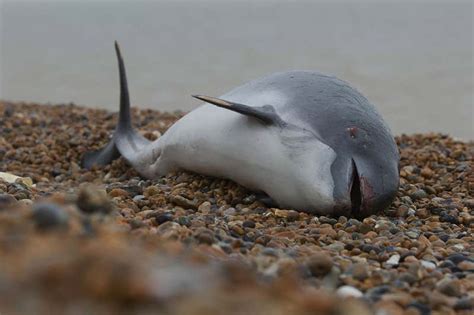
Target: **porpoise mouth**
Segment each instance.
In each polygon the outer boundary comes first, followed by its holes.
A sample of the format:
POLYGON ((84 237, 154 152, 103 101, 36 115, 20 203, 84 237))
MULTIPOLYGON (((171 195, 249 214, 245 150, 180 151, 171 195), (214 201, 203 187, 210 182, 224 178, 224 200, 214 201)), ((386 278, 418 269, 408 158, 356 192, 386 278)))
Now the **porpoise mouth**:
POLYGON ((350 189, 351 209, 351 211, 354 217, 357 217, 361 215, 361 207, 363 200, 361 189, 359 174, 357 168, 355 161, 352 158, 352 173, 351 177, 352 177, 350 189))

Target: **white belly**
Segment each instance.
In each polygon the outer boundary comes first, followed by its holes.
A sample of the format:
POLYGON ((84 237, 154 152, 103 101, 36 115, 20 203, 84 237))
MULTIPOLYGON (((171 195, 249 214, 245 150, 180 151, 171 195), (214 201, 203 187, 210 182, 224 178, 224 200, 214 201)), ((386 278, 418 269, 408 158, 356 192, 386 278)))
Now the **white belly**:
POLYGON ((332 194, 334 185, 330 171, 331 165, 335 158, 335 152, 329 147, 319 141, 307 131, 300 129, 283 128, 265 125, 256 120, 231 111, 208 105, 204 105, 185 116, 173 125, 159 140, 161 154, 156 167, 163 173, 176 168, 183 169, 212 176, 227 178, 251 189, 263 191, 282 206, 292 207, 322 213, 331 212, 333 200, 332 194))

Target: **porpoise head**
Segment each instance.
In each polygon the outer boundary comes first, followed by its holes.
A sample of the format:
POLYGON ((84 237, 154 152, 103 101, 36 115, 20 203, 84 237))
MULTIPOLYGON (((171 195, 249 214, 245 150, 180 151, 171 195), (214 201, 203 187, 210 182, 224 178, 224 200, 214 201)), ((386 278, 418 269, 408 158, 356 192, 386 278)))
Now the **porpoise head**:
POLYGON ((382 210, 389 206, 395 197, 399 184, 399 155, 396 143, 387 125, 371 104, 355 90, 350 90, 351 98, 344 98, 339 100, 338 106, 333 106, 325 116, 327 121, 320 123, 324 128, 318 128, 323 141, 331 147, 336 153, 336 158, 331 166, 331 172, 334 184, 333 197, 335 202, 334 209, 334 214, 355 217, 365 217, 382 210))
POLYGON ((399 183, 399 156, 395 142, 390 135, 379 130, 372 130, 369 125, 347 127, 345 131, 335 135, 334 140, 339 144, 334 148, 338 156, 330 168, 334 183, 333 197, 335 201, 334 214, 358 217, 365 217, 388 207, 395 197, 399 183))

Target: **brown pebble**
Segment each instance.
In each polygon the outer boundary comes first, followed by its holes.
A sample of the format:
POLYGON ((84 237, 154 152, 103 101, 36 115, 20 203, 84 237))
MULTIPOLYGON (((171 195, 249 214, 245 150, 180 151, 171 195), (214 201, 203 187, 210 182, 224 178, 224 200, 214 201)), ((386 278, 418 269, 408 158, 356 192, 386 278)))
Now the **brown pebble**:
POLYGON ((124 190, 119 188, 114 188, 116 189, 112 189, 109 193, 109 196, 112 197, 126 197, 130 194, 128 192, 124 190))
POLYGON ((197 209, 197 203, 193 200, 188 199, 179 195, 170 195, 170 202, 171 202, 179 206, 190 209, 197 209))
POLYGON ((445 278, 440 281, 436 284, 437 290, 446 295, 456 297, 460 297, 463 293, 463 292, 460 281, 457 279, 449 279, 445 278))
POLYGON ((147 198, 158 194, 160 193, 160 189, 157 186, 153 185, 145 188, 143 193, 147 198))
POLYGON ((209 214, 211 210, 211 203, 207 201, 203 202, 200 206, 199 204, 198 211, 204 214, 209 214))
POLYGON ((306 265, 310 272, 312 276, 318 277, 323 276, 327 274, 331 271, 333 264, 332 258, 328 254, 321 252, 319 252, 312 255, 307 262, 306 265))

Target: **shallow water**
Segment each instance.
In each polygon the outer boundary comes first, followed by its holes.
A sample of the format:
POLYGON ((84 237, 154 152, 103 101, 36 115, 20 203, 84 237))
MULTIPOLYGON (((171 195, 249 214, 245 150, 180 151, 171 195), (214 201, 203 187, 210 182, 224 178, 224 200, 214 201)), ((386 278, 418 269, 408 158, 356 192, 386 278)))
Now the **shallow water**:
POLYGON ((294 69, 316 70, 338 76, 355 86, 377 106, 396 134, 417 132, 440 131, 467 139, 474 139, 473 120, 473 2, 446 1, 441 3, 421 2, 306 2, 186 1, 163 2, 66 1, 56 2, 3 0, 1 10, 0 99, 58 103, 70 102, 116 110, 118 101, 118 80, 113 45, 114 38, 120 42, 127 66, 132 103, 159 110, 192 109, 199 103, 188 96, 197 93, 217 96, 244 82, 273 72, 294 69))

